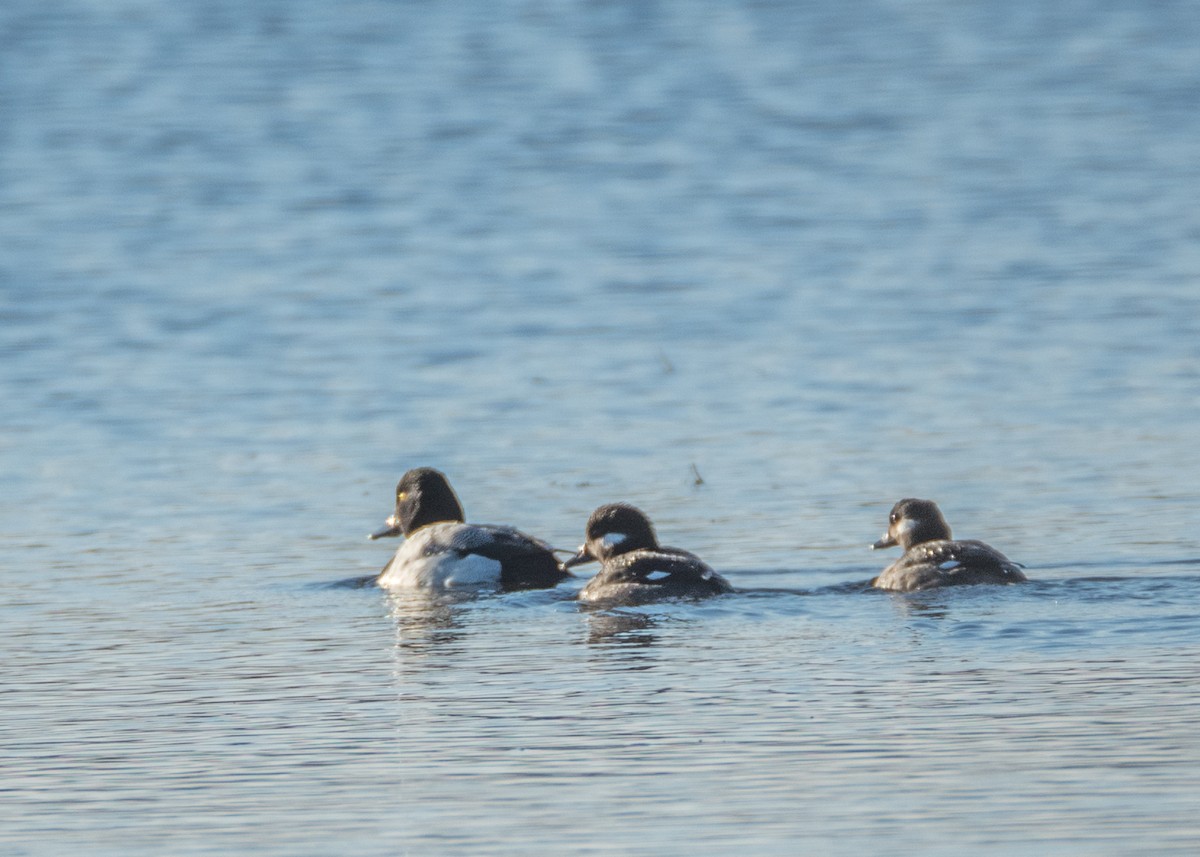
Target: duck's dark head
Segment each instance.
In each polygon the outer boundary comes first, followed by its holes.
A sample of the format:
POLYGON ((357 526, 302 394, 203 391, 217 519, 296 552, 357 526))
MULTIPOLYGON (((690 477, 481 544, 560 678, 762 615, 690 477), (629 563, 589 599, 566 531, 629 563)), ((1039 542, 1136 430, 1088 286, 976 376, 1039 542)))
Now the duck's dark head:
POLYGON ((890 513, 888 530, 881 539, 872 545, 873 549, 881 549, 899 545, 905 552, 914 545, 930 541, 951 538, 951 530, 935 502, 928 500, 912 498, 906 498, 896 503, 890 513))
POLYGON ((375 539, 409 534, 429 524, 441 522, 464 522, 463 508, 444 474, 434 468, 422 467, 410 470, 404 474, 397 485, 395 511, 386 521, 387 527, 368 538, 375 539))
POLYGON ((585 531, 585 541, 576 554, 563 564, 567 568, 593 561, 602 561, 636 549, 652 549, 659 546, 652 524, 644 513, 634 506, 623 503, 611 503, 597 508, 589 518, 585 531))

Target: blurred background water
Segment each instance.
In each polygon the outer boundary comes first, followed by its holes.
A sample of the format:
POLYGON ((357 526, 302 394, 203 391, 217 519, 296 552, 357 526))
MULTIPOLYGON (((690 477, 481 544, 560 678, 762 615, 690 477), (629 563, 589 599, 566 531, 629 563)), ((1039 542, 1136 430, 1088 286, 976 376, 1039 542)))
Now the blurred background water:
POLYGON ((0 850, 13 854, 703 854, 882 853, 1192 854, 1200 843, 1197 569, 1200 381, 1200 21, 1190 3, 682 3, 109 2, 8 0, 0 9, 0 527, 5 573, 0 609, 0 850), (400 472, 425 463, 447 471, 472 520, 514 524, 565 548, 577 545, 592 507, 619 498, 645 507, 666 542, 694 549, 744 592, 717 602, 587 614, 570 601, 578 581, 553 592, 439 600, 338 584, 377 572, 395 546, 364 541, 387 514, 400 472), (896 498, 937 498, 959 536, 984 538, 1029 567, 1030 586, 899 597, 851 590, 891 559, 868 551, 896 498))

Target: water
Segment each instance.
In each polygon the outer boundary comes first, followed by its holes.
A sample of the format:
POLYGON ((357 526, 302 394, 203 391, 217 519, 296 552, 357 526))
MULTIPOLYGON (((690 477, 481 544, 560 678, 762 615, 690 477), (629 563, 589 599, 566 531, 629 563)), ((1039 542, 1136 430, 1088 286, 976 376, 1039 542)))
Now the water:
POLYGON ((1192 854, 1200 843, 1200 708, 1197 704, 1200 327, 1200 22, 1190 5, 861 3, 468 4, 13 2, 0 9, 0 528, 5 574, 0 611, 0 850, 13 854, 791 854, 795 853, 1192 854), (351 584, 381 568, 393 546, 364 540, 386 517, 399 473, 425 463, 448 472, 473 521, 512 523, 570 549, 595 505, 622 498, 645 507, 666 542, 694 549, 743 591, 719 601, 587 614, 570 600, 582 580, 553 591, 437 600, 351 584), (896 596, 856 588, 890 559, 868 551, 896 498, 935 497, 960 536, 986 539, 1029 567, 1025 587, 896 596))

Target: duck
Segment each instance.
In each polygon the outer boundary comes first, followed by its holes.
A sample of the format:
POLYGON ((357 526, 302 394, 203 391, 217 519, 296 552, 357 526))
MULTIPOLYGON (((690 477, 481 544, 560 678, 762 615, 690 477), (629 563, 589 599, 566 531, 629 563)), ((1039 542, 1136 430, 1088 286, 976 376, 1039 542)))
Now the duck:
POLYGON ((598 507, 590 516, 585 527, 585 540, 576 554, 563 563, 566 569, 594 561, 600 562, 600 570, 577 595, 579 601, 589 605, 624 606, 678 598, 695 599, 732 592, 730 583, 690 551, 659 545, 654 528, 646 514, 629 503, 610 503, 598 507))
POLYGON ((977 540, 954 540, 950 528, 936 503, 926 499, 906 498, 896 503, 890 512, 888 531, 871 546, 876 550, 899 546, 905 553, 870 582, 877 589, 906 592, 958 585, 987 584, 1011 584, 1027 581, 1022 567, 991 546, 977 540))
POLYGON ((572 575, 566 570, 549 544, 511 527, 466 523, 463 507, 445 475, 431 466, 408 470, 397 483, 395 498, 395 511, 386 521, 386 527, 368 537, 372 540, 403 535, 404 540, 377 578, 378 586, 390 589, 421 588, 491 587, 506 591, 552 588, 572 575))

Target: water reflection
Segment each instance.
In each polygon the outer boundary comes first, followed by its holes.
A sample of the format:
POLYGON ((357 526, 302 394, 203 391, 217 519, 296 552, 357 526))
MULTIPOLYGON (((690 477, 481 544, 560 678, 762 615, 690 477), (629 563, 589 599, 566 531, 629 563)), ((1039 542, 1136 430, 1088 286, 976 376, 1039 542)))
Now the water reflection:
POLYGON ((374 586, 378 576, 376 573, 371 575, 350 577, 338 580, 330 583, 320 584, 322 586, 332 589, 361 589, 374 586))
POLYGON ((587 644, 592 645, 633 647, 649 647, 659 642, 660 636, 653 632, 659 621, 658 617, 648 613, 616 611, 610 612, 585 612, 588 629, 587 644))
POLYGON ((915 596, 910 593, 902 597, 892 597, 891 605, 897 614, 909 618, 919 618, 939 620, 946 619, 950 614, 949 606, 944 596, 944 591, 939 590, 937 595, 926 593, 915 596))
POLYGON ((398 590, 386 592, 389 613, 395 624, 395 648, 398 653, 405 651, 421 654, 454 649, 463 639, 466 633, 464 625, 466 606, 478 600, 482 593, 469 590, 434 591, 424 590, 398 590))

